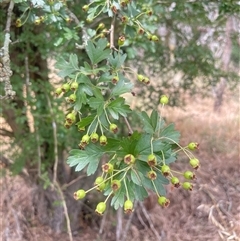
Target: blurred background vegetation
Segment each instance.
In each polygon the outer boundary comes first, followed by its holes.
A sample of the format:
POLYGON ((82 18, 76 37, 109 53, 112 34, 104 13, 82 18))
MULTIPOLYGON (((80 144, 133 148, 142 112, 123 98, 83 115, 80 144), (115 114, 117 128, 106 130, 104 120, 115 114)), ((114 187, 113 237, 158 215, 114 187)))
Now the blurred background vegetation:
MULTIPOLYGON (((77 230, 79 226, 79 215, 85 204, 81 203, 76 204, 72 197, 73 191, 80 186, 90 186, 90 184, 82 181, 84 176, 80 176, 66 165, 67 152, 78 145, 79 136, 74 129, 64 129, 65 106, 63 100, 54 97, 54 89, 63 82, 56 74, 54 64, 60 57, 67 57, 73 52, 77 54, 80 62, 84 62, 86 58, 85 50, 81 48, 84 42, 85 35, 93 36, 99 23, 103 22, 108 30, 111 24, 107 15, 102 14, 92 23, 86 23, 87 14, 82 12, 82 7, 89 1, 66 1, 53 1, 57 11, 49 10, 50 1, 34 1, 14 0, 14 6, 11 27, 10 57, 13 74, 11 78, 11 82, 16 95, 15 99, 1 101, 1 161, 14 175, 19 174, 37 188, 33 200, 35 204, 35 212, 41 222, 49 226, 56 232, 64 231, 65 223, 62 205, 56 204, 59 200, 59 193, 50 188, 53 175, 56 151, 54 131, 57 131, 58 181, 62 188, 71 218, 72 230, 77 230), (26 18, 25 9, 30 8, 29 15, 25 24, 21 27, 16 27, 15 21, 23 15, 23 22, 26 18), (44 16, 46 20, 38 26, 35 21, 37 16, 44 16)), ((226 1, 153 1, 140 0, 135 3, 141 9, 151 8, 154 13, 150 16, 143 16, 141 20, 145 28, 159 36, 160 41, 156 43, 150 42, 147 38, 138 35, 129 27, 125 30, 127 38, 127 44, 123 49, 128 55, 127 64, 138 72, 145 74, 151 79, 151 85, 144 87, 140 86, 130 74, 130 79, 136 84, 135 91, 137 96, 135 100, 131 96, 132 107, 150 109, 155 108, 159 100, 159 96, 164 93, 170 97, 171 106, 179 106, 183 108, 191 96, 198 98, 209 97, 213 100, 211 109, 216 112, 220 112, 224 101, 230 101, 223 98, 225 93, 233 91, 239 86, 239 63, 240 59, 239 22, 239 1, 230 0, 226 1)), ((1 21, 0 30, 0 46, 3 46, 5 36, 4 32, 7 16, 9 1, 1 1, 0 17, 1 21)), ((124 27, 122 23, 118 20, 116 36, 120 35, 124 27)), ((4 86, 1 82, 0 94, 4 96, 4 86)), ((90 205, 94 207, 98 200, 90 205)), ((229 94, 236 99, 239 97, 229 94)), ((2 177, 6 172, 2 171, 2 177)))

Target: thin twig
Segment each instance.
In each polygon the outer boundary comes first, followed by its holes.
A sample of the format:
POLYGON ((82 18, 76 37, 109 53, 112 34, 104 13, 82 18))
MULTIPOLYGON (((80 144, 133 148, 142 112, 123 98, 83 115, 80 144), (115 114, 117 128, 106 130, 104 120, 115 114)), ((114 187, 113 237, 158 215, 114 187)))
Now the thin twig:
POLYGON ((133 131, 127 118, 125 117, 124 116, 124 120, 126 124, 129 131, 129 134, 132 135, 133 133, 133 131))
POLYGON ((115 15, 112 19, 110 30, 110 49, 115 49, 114 42, 114 33, 115 19, 115 15))
POLYGON ((57 176, 58 160, 58 148, 57 131, 57 125, 55 120, 53 111, 51 102, 48 95, 46 94, 47 99, 49 108, 50 110, 50 112, 52 120, 53 133, 54 143, 54 159, 53 176, 53 184, 54 186, 56 182, 57 184, 57 176))
POLYGON ((87 176, 85 175, 81 175, 83 176, 79 176, 70 182, 63 185, 62 188, 63 189, 64 189, 70 186, 76 182, 80 180, 85 177, 87 176))
POLYGON ((116 235, 116 241, 121 241, 122 227, 122 218, 123 218, 122 216, 123 212, 122 208, 118 208, 117 213, 117 220, 116 235))
POLYGON ((145 207, 142 202, 139 202, 140 205, 142 209, 144 215, 148 221, 148 222, 150 226, 150 228, 156 237, 157 238, 155 239, 160 241, 161 239, 157 231, 154 226, 152 221, 148 213, 147 212, 145 207))
POLYGON ((68 209, 66 203, 63 193, 58 183, 56 182, 55 181, 55 186, 59 192, 62 200, 63 210, 64 208, 64 213, 66 220, 67 230, 69 238, 70 241, 73 241, 72 233, 71 229, 70 220, 68 213, 68 209))

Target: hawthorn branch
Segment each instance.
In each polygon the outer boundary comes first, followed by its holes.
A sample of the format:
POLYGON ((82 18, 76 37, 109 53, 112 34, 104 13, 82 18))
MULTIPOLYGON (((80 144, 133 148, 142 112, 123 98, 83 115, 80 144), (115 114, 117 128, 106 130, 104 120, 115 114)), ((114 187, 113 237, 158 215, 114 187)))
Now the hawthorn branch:
POLYGON ((4 88, 5 94, 4 96, 0 95, 0 100, 7 99, 11 99, 15 96, 16 92, 12 90, 12 86, 10 80, 11 74, 12 76, 12 71, 10 67, 10 66, 9 45, 11 41, 10 36, 10 29, 12 13, 14 6, 14 1, 10 1, 10 2, 7 15, 7 20, 5 30, 5 35, 4 44, 0 51, 0 82, 5 82, 5 86, 4 88))

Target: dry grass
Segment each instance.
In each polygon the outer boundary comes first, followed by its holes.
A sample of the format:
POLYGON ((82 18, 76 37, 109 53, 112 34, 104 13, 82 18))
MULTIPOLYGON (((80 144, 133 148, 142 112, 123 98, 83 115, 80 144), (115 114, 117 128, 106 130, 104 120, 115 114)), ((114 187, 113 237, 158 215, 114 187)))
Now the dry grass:
MULTIPOLYGON (((177 108, 166 108, 163 113, 168 122, 176 122, 176 128, 182 132, 181 144, 185 145, 190 141, 200 142, 200 150, 195 154, 201 161, 201 167, 197 172, 197 179, 192 193, 178 189, 168 188, 168 196, 171 201, 169 208, 163 209, 155 204, 153 196, 145 202, 148 212, 148 217, 137 208, 134 214, 126 240, 146 241, 157 240, 154 231, 158 233, 160 241, 199 241, 240 240, 240 179, 239 146, 239 97, 237 93, 225 96, 225 102, 220 113, 213 113, 213 101, 208 99, 204 100, 189 97, 189 104, 184 110, 177 108), (153 228, 150 228, 149 219, 153 228)), ((1 180, 1 191, 0 216, 0 233, 5 241, 25 241, 29 240, 40 241, 67 240, 67 234, 55 235, 47 227, 43 227, 35 220, 29 197, 33 188, 18 177, 13 178, 9 176, 1 180)), ((114 226, 110 221, 106 221, 103 235, 98 235, 98 227, 87 228, 74 236, 74 241, 88 241, 99 240, 106 241, 115 240, 115 231, 114 226)), ((178 161, 173 167, 180 170, 184 170, 188 167, 187 159, 181 156, 178 161)), ((128 217, 124 217, 123 223, 127 223, 128 217)))

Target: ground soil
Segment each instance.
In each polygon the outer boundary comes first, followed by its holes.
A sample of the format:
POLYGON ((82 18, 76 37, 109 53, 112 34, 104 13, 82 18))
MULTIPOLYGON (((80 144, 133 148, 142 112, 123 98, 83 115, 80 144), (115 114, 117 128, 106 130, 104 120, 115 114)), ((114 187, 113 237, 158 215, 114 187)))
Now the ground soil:
MULTIPOLYGON (((110 210, 97 222, 87 222, 85 217, 79 217, 80 229, 73 232, 73 241, 116 241, 116 229, 119 219, 123 224, 120 234, 123 236, 122 241, 154 241, 158 240, 165 241, 205 241, 240 240, 240 180, 239 145, 239 104, 236 95, 229 101, 224 103, 221 113, 212 113, 213 100, 191 99, 191 105, 186 106, 184 110, 177 108, 172 109, 166 108, 163 113, 168 122, 175 121, 177 129, 182 132, 181 144, 185 145, 190 141, 196 141, 200 143, 200 148, 195 154, 201 161, 201 168, 195 172, 197 177, 192 193, 179 188, 167 187, 168 198, 171 202, 169 207, 164 209, 156 204, 156 198, 152 193, 143 205, 138 204, 133 215, 124 215, 121 219, 121 213, 116 214, 110 210)), ((64 241, 69 240, 69 235, 65 232, 58 234, 53 233, 50 228, 42 225, 34 217, 34 213, 31 201, 32 186, 19 176, 13 177, 8 173, 1 178, 0 221, 0 235, 3 241, 64 241)), ((171 167, 180 171, 188 168, 188 161, 184 156, 180 156, 178 161, 171 167)), ((95 215, 89 215, 87 219, 94 219, 95 215)), ((7 172, 3 166, 1 172, 7 172)))

